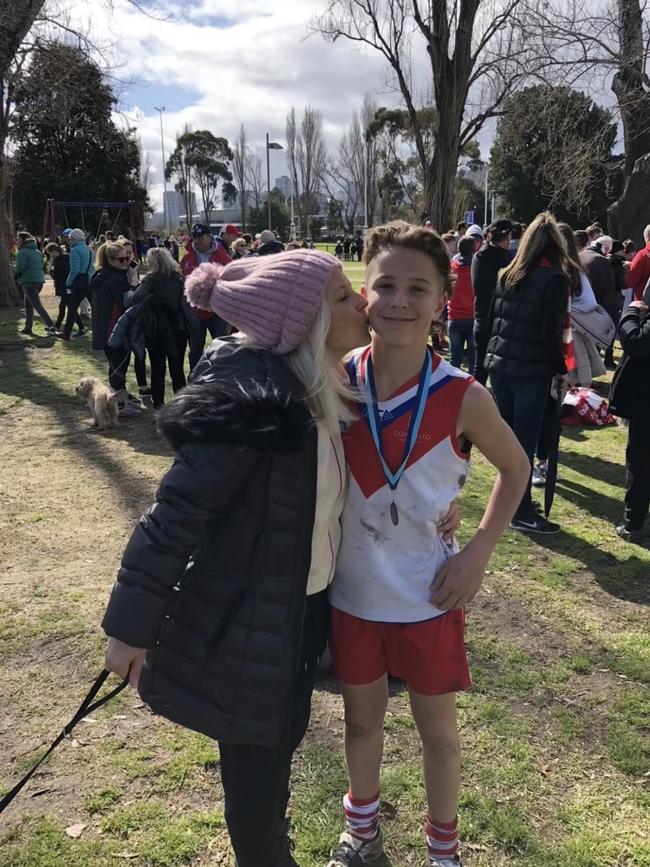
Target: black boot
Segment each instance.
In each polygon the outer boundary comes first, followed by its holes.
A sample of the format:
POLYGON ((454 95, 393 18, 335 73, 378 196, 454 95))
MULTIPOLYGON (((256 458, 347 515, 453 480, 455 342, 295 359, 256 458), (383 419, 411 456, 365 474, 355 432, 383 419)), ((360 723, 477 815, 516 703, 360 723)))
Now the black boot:
POLYGON ((291 854, 295 848, 295 844, 289 835, 290 823, 290 819, 286 818, 279 823, 280 851, 277 863, 277 867, 300 867, 291 854))
MULTIPOLYGON (((290 819, 286 818, 279 823, 278 830, 280 841, 280 850, 276 864, 276 867, 300 867, 294 859, 291 854, 295 847, 295 845, 289 836, 290 819)), ((235 861, 235 867, 239 867, 237 861, 235 861)))

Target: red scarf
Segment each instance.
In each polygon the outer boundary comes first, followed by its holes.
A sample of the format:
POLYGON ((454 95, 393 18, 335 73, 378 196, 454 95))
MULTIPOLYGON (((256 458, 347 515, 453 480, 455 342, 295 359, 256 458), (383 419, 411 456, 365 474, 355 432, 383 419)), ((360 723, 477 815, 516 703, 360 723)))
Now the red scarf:
MULTIPOLYGON (((577 367, 571 322, 571 290, 569 285, 567 285, 567 306, 565 314, 562 336, 563 352, 567 372, 575 371, 577 367)), ((554 267, 550 261, 543 257, 538 263, 540 267, 550 268, 554 267)))

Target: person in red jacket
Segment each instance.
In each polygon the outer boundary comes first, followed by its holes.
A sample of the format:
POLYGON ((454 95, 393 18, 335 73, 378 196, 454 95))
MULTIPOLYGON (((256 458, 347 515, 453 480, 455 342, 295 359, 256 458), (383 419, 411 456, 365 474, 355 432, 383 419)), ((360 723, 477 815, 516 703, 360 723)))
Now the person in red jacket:
MULTIPOLYGON (((185 252, 181 262, 181 271, 184 277, 189 276, 201 263, 214 263, 226 266, 232 259, 224 241, 213 236, 209 226, 202 224, 195 224, 191 230, 191 236, 185 247, 185 252)), ((200 328, 195 337, 191 342, 189 354, 190 369, 194 368, 204 350, 206 335, 208 331, 213 339, 227 335, 230 329, 229 325, 212 311, 195 308, 200 322, 200 328)))
POLYGON ((461 368, 465 348, 467 348, 468 362, 468 369, 473 371, 475 356, 475 348, 473 331, 474 327, 474 294, 472 284, 471 269, 475 246, 474 238, 467 236, 460 239, 458 246, 459 254, 452 259, 451 268, 456 277, 452 295, 448 303, 448 332, 451 353, 450 362, 454 367, 461 368))
POLYGON ((644 232, 645 247, 637 252, 632 261, 630 267, 627 277, 627 286, 633 290, 633 294, 634 300, 641 300, 645 289, 650 279, 650 224, 645 227, 644 232))

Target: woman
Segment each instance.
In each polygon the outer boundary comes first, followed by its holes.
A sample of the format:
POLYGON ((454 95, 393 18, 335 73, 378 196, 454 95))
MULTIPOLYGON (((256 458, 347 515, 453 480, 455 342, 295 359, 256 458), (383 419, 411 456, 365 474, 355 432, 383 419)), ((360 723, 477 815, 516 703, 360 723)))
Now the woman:
POLYGON ((626 449, 626 488, 623 523, 616 527, 616 532, 622 539, 631 543, 638 543, 642 540, 643 528, 650 507, 650 320, 647 307, 643 301, 635 300, 624 310, 619 326, 620 338, 624 354, 613 379, 610 397, 610 411, 620 417, 628 420, 628 439, 626 449))
POLYGON ((576 363, 575 370, 570 372, 569 378, 571 386, 582 386, 590 388, 594 379, 606 374, 606 370, 598 350, 607 347, 614 338, 615 326, 608 313, 597 302, 589 280, 581 265, 573 231, 567 223, 560 223, 559 227, 567 245, 570 263, 571 295, 571 315, 576 363))
MULTIPOLYGON (((86 237, 83 229, 75 228, 69 233, 68 240, 70 247, 70 269, 66 282, 68 305, 68 311, 62 337, 65 341, 70 339, 73 323, 80 321, 80 309, 82 302, 86 301, 90 292, 90 282, 94 271, 92 251, 86 243, 86 237)), ((85 328, 81 329, 80 334, 85 334, 85 328)))
MULTIPOLYGON (((553 377, 561 377, 564 385, 567 381, 567 368, 565 357, 570 355, 569 344, 564 341, 568 317, 571 276, 579 266, 570 259, 564 239, 553 216, 547 212, 539 215, 526 230, 514 260, 500 273, 489 316, 491 333, 486 355, 485 367, 489 372, 493 393, 502 417, 510 425, 529 458, 532 465, 553 377)), ((559 532, 560 527, 536 512, 531 496, 530 482, 511 524, 512 528, 531 533, 548 534, 559 532)))
POLYGON ((328 623, 327 586, 333 573, 344 490, 344 467, 339 425, 351 416, 341 400, 346 394, 335 368, 345 353, 368 340, 364 298, 355 293, 336 259, 322 252, 294 251, 280 256, 245 259, 225 266, 203 264, 188 279, 188 300, 235 323, 243 333, 214 342, 193 372, 193 383, 159 415, 159 428, 175 448, 176 462, 161 483, 155 504, 141 520, 128 544, 103 624, 109 639, 106 666, 135 685, 153 710, 219 740, 226 805, 225 814, 239 867, 296 865, 289 853, 285 818, 291 759, 307 728, 316 661, 324 645, 328 623))
POLYGON ((15 279, 21 287, 24 293, 25 309, 25 324, 20 334, 32 335, 34 311, 38 313, 45 325, 46 334, 57 335, 57 330, 52 319, 44 307, 40 298, 40 294, 45 280, 42 255, 37 246, 36 241, 28 232, 19 232, 17 238, 18 251, 15 264, 15 279))
POLYGON ((98 250, 97 255, 99 266, 91 282, 93 331, 92 336, 92 349, 98 351, 104 351, 109 365, 108 377, 110 386, 118 393, 118 409, 121 417, 138 414, 142 406, 138 400, 130 395, 126 389, 126 377, 131 355, 130 351, 116 350, 109 345, 109 339, 116 322, 126 309, 125 296, 129 289, 127 270, 132 257, 126 252, 122 244, 115 242, 108 242, 98 250))
POLYGON ((137 359, 144 359, 145 348, 148 353, 151 367, 151 394, 154 408, 160 408, 164 403, 166 369, 168 365, 174 393, 185 386, 184 360, 189 337, 199 328, 198 318, 183 296, 184 286, 179 267, 165 247, 150 249, 147 254, 148 273, 134 292, 128 293, 125 300, 130 309, 120 318, 108 344, 120 349, 125 341, 134 352, 137 359), (116 337, 119 328, 122 336, 116 337))
MULTIPOLYGON (((56 298, 59 298, 59 309, 55 325, 58 330, 61 326, 65 318, 68 306, 67 299, 66 280, 70 269, 69 258, 69 254, 63 251, 61 247, 58 243, 52 242, 45 247, 45 252, 50 264, 50 274, 53 280, 56 298)), ((80 330, 84 327, 78 319, 77 324, 80 330)))
POLYGON ((236 239, 231 246, 231 253, 233 260, 237 260, 245 257, 249 255, 248 252, 246 242, 243 236, 236 239))

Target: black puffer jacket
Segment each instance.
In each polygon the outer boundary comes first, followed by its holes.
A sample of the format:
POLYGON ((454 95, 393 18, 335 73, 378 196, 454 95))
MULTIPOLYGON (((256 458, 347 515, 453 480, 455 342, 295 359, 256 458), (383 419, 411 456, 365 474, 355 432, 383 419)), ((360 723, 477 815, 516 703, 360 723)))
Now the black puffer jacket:
POLYGON ((176 452, 175 462, 162 481, 154 505, 143 515, 127 546, 103 623, 106 633, 134 646, 150 649, 138 688, 142 697, 156 713, 223 742, 275 746, 280 735, 291 683, 298 666, 316 500, 317 433, 297 380, 279 356, 242 347, 233 337, 215 341, 194 371, 193 382, 161 413, 159 427, 176 452))
POLYGON ((549 267, 538 266, 531 269, 524 280, 515 287, 508 287, 503 280, 499 280, 490 314, 491 330, 484 366, 490 371, 496 369, 510 376, 549 376, 567 373, 563 352, 562 337, 568 302, 568 282, 564 273, 549 267))
POLYGON ((475 300, 475 330, 477 334, 489 337, 489 313, 496 288, 499 271, 507 266, 512 260, 512 252, 487 242, 476 254, 472 261, 472 284, 475 300))
POLYGON ((628 307, 623 312, 619 326, 619 334, 624 353, 613 378, 610 394, 610 410, 613 414, 626 419, 640 420, 650 424, 650 316, 638 308, 628 307))

